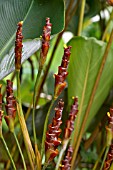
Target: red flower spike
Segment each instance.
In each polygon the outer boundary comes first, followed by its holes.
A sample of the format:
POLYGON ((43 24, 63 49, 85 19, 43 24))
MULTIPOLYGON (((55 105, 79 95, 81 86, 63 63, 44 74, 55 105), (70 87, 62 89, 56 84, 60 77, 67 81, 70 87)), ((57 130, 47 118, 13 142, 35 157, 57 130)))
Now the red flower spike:
POLYGON ((69 115, 69 119, 67 120, 65 129, 64 130, 64 139, 66 139, 70 137, 72 133, 72 132, 74 129, 74 123, 76 116, 77 118, 78 108, 78 99, 76 96, 74 99, 74 102, 72 106, 71 105, 71 110, 69 115))
POLYGON ((3 112, 4 111, 0 110, 0 138, 2 135, 2 122, 3 112))
POLYGON ((0 84, 0 138, 2 135, 2 119, 3 115, 2 106, 2 96, 1 92, 2 84, 0 84))
POLYGON ((2 109, 2 96, 1 92, 2 84, 0 84, 0 112, 2 109))
POLYGON ((66 48, 64 48, 64 54, 62 60, 61 66, 58 67, 58 74, 55 74, 55 87, 54 98, 57 98, 61 93, 64 89, 66 85, 66 84, 65 80, 68 74, 67 70, 69 62, 71 51, 70 53, 71 46, 70 46, 66 48))
POLYGON ((72 146, 70 145, 68 148, 65 158, 62 162, 61 168, 59 169, 64 170, 70 170, 71 166, 71 163, 73 150, 72 146))
POLYGON ((59 153, 57 149, 58 145, 62 144, 61 143, 61 139, 59 138, 58 138, 61 133, 60 124, 61 126, 62 120, 61 122, 63 108, 64 106, 64 102, 61 101, 63 100, 59 100, 58 105, 55 109, 55 116, 52 121, 52 123, 48 126, 48 130, 46 134, 45 148, 46 154, 46 162, 49 162, 53 160, 58 154, 59 153))
POLYGON ((47 55, 50 45, 49 46, 50 40, 51 30, 52 24, 50 22, 50 18, 46 18, 46 24, 43 29, 42 40, 42 45, 40 55, 40 60, 39 67, 42 68, 46 60, 47 55))
POLYGON ((103 170, 109 170, 111 164, 113 160, 113 144, 111 144, 109 151, 107 155, 106 161, 105 161, 104 165, 103 170))
POLYGON ((14 120, 16 116, 16 101, 13 94, 13 82, 12 82, 9 80, 7 80, 7 88, 6 86, 7 95, 6 99, 7 103, 5 106, 6 108, 7 116, 4 116, 5 119, 8 126, 11 132, 12 131, 14 130, 14 120))
POLYGON ((23 21, 22 21, 20 22, 19 22, 17 26, 18 26, 16 34, 15 47, 15 68, 16 70, 20 70, 21 66, 21 62, 22 52, 22 46, 23 48, 22 42, 23 36, 22 35, 22 31, 23 21))

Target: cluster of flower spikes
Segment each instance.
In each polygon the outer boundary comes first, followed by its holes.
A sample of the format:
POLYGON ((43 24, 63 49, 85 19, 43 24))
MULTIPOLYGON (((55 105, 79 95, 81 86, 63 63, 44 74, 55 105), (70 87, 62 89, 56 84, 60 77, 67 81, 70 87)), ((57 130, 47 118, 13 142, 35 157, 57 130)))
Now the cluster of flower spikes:
POLYGON ((103 170, 109 170, 110 168, 110 166, 113 161, 113 144, 111 144, 109 151, 107 155, 106 161, 105 161, 104 165, 103 170))
POLYGON ((62 170, 70 170, 71 166, 72 155, 73 153, 73 149, 71 145, 69 145, 68 149, 65 156, 64 160, 62 160, 62 164, 60 168, 62 170))
POLYGON ((71 135, 71 134, 74 129, 74 122, 77 116, 78 110, 78 98, 76 97, 72 98, 74 99, 74 102, 72 106, 71 107, 70 114, 69 112, 69 117, 66 123, 66 126, 64 130, 64 139, 68 139, 71 135))
POLYGON ((61 145, 61 138, 60 140, 59 136, 61 133, 60 125, 62 124, 61 117, 62 119, 62 113, 64 105, 64 103, 61 98, 58 103, 58 105, 55 109, 55 117, 53 119, 51 124, 49 124, 47 133, 46 134, 45 148, 46 156, 46 162, 49 162, 53 160, 55 156, 56 157, 57 156, 59 152, 57 148, 60 143, 61 145))
POLYGON ((54 98, 57 98, 63 90, 65 88, 66 84, 65 80, 68 74, 67 70, 70 58, 70 53, 71 55, 70 49, 71 51, 71 46, 66 47, 68 48, 64 48, 64 55, 63 56, 61 65, 58 67, 58 74, 55 74, 55 85, 54 98))
POLYGON ((16 101, 13 94, 13 82, 12 82, 9 80, 7 80, 7 85, 6 90, 7 94, 6 99, 7 104, 5 105, 6 109, 6 111, 7 115, 5 116, 4 117, 8 126, 10 131, 14 131, 14 121, 16 114, 16 101))
POLYGON ((113 144, 110 143, 112 143, 113 135, 113 108, 110 108, 110 112, 108 112, 107 116, 108 114, 108 126, 106 126, 107 135, 108 137, 107 141, 110 146, 110 147, 109 151, 107 155, 107 159, 105 161, 104 165, 103 170, 108 170, 109 169, 111 164, 113 160, 113 144))
POLYGON ((22 41, 23 37, 22 34, 22 30, 23 22, 21 22, 23 21, 19 22, 17 26, 18 26, 16 34, 15 47, 15 66, 16 70, 20 70, 21 66, 21 62, 22 52, 22 46, 23 48, 22 41))
POLYGON ((51 30, 52 24, 50 22, 50 18, 46 18, 46 24, 43 29, 42 40, 42 45, 40 55, 40 60, 39 67, 42 68, 46 60, 47 55, 49 48, 50 44, 49 46, 50 40, 51 30))

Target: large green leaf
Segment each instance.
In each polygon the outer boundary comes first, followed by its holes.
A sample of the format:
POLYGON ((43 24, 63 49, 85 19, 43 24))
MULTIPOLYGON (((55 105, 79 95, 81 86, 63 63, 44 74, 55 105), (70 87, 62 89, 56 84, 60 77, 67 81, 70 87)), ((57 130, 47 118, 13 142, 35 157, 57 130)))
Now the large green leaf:
MULTIPOLYGON (((46 17, 50 17, 52 25, 52 34, 55 34, 63 30, 64 24, 64 5, 63 0, 23 0, 18 0, 20 1, 12 0, 4 0, 6 1, 1 0, 0 3, 0 63, 3 62, 0 65, 0 79, 2 78, 10 72, 12 71, 12 65, 14 64, 11 64, 13 59, 13 50, 10 51, 11 47, 14 45, 16 26, 19 21, 24 20, 23 31, 24 40, 27 39, 33 39, 38 37, 42 34, 42 30, 45 23, 45 19, 46 17), (5 71, 3 66, 4 62, 1 61, 3 60, 8 63, 6 64, 5 65, 5 71), (9 65, 9 61, 11 61, 10 63, 9 65), (7 69, 7 74, 6 72, 7 69)), ((38 41, 35 41, 35 45, 30 46, 30 43, 29 45, 31 53, 29 55, 29 50, 27 44, 24 44, 24 49, 23 54, 24 52, 24 58, 23 60, 27 58, 32 54, 40 47, 38 41), (32 46, 34 47, 32 52, 32 46)))
MULTIPOLYGON (((79 119, 79 126, 81 126, 83 120, 89 103, 90 97, 92 93, 93 88, 101 63, 103 55, 105 50, 106 44, 93 38, 75 37, 69 43, 72 47, 71 53, 72 51, 71 58, 69 67, 68 84, 68 95, 69 105, 71 102, 71 97, 77 95, 79 99, 79 111, 78 115, 79 119)), ((99 109, 107 96, 113 83, 113 78, 112 74, 113 70, 113 58, 112 53, 113 55, 113 49, 111 49, 108 56, 100 81, 90 110, 87 122, 86 127, 87 128, 96 114, 99 109)))

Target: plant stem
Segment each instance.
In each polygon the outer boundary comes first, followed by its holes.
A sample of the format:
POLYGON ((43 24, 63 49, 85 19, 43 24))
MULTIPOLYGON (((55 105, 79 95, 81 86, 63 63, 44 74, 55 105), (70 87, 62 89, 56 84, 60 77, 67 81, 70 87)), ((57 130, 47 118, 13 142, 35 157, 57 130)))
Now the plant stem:
POLYGON ((24 157, 20 146, 17 138, 15 132, 13 132, 14 137, 16 141, 16 143, 18 147, 22 160, 24 168, 24 170, 27 170, 24 157))
POLYGON ((112 162, 109 170, 113 170, 113 162, 112 162))
POLYGON ((34 141, 35 149, 36 160, 38 168, 39 169, 41 169, 41 159, 37 144, 36 132, 35 121, 35 111, 36 107, 37 93, 39 92, 40 82, 43 74, 43 70, 41 69, 39 69, 39 72, 38 72, 35 84, 34 92, 33 97, 33 110, 32 114, 33 128, 34 141))
POLYGON ((107 154, 109 150, 110 146, 107 146, 106 149, 102 163, 100 169, 101 170, 103 169, 103 166, 107 156, 107 154))
POLYGON ((82 0, 81 5, 80 16, 79 20, 78 31, 77 35, 80 36, 82 31, 83 21, 84 16, 85 4, 86 0, 82 0))
MULTIPOLYGON (((17 147, 18 146, 14 145, 11 151, 11 156, 13 157, 17 147)), ((5 165, 5 170, 9 170, 11 162, 10 159, 7 161, 6 167, 5 165)))
POLYGON ((49 116, 51 112, 51 110, 55 101, 55 99, 53 99, 51 103, 48 111, 46 117, 44 125, 43 134, 42 140, 41 151, 41 156, 42 158, 45 151, 45 144, 46 134, 48 122, 49 116))
MULTIPOLYGON (((31 110, 32 103, 31 103, 25 115, 25 122, 28 118, 31 110)), ((11 156, 13 157, 15 153, 17 146, 16 144, 15 144, 12 149, 11 152, 11 156)), ((7 162, 5 170, 8 170, 10 166, 10 162, 11 163, 9 159, 8 162, 7 162)), ((19 131, 18 135, 18 139, 20 139, 21 135, 21 131, 19 131)), ((15 124, 16 127, 17 123, 17 121, 15 124)))
POLYGON ((13 166, 13 169, 16 170, 16 167, 12 157, 9 150, 7 145, 3 136, 0 137, 1 139, 3 144, 6 151, 11 162, 13 166))
POLYGON ((76 12, 78 7, 81 0, 77 0, 77 1, 73 9, 70 8, 71 13, 70 14, 69 16, 67 13, 65 14, 67 14, 65 20, 66 20, 65 27, 65 31, 68 25, 71 20, 71 19, 76 12))
POLYGON ((19 79, 20 75, 20 70, 16 70, 17 86, 17 101, 18 99, 17 107, 17 111, 19 120, 23 135, 25 145, 29 160, 32 170, 34 170, 35 159, 35 155, 33 150, 31 142, 27 128, 25 120, 22 109, 21 103, 21 99, 20 86, 20 77, 19 79))
POLYGON ((62 159, 64 153, 66 149, 69 142, 69 139, 65 139, 63 142, 61 150, 59 155, 55 169, 56 170, 58 170, 62 159))
POLYGON ((97 170, 97 166, 99 162, 100 161, 103 154, 105 150, 106 146, 104 146, 97 160, 96 161, 94 166, 92 170, 97 170))
POLYGON ((71 169, 71 170, 74 169, 74 166, 77 154, 79 148, 83 133, 84 133, 85 125, 87 121, 88 117, 93 101, 95 94, 99 83, 100 77, 101 79, 102 72, 104 68, 105 63, 107 59, 108 55, 113 39, 113 28, 112 30, 109 41, 106 47, 105 52, 103 56, 103 57, 99 71, 94 85, 91 96, 89 100, 89 103, 86 110, 85 116, 83 120, 80 132, 78 137, 77 144, 75 140, 75 142, 73 142, 73 146, 75 149, 73 153, 73 156, 71 164, 72 164, 71 169))
POLYGON ((47 168, 48 164, 48 163, 45 162, 43 167, 42 170, 45 170, 47 168))

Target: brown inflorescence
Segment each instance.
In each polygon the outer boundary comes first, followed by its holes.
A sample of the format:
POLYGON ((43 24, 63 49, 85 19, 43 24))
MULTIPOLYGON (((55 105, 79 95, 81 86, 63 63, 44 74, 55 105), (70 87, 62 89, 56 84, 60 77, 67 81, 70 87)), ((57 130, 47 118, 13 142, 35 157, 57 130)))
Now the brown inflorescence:
POLYGON ((52 123, 48 126, 48 130, 46 134, 45 148, 46 156, 46 162, 49 162, 53 160, 55 156, 56 157, 57 156, 59 152, 57 148, 60 143, 61 145, 61 138, 60 140, 59 136, 61 133, 60 125, 62 124, 61 117, 62 119, 62 113, 64 105, 64 102, 61 100, 59 100, 58 105, 55 109, 55 116, 52 121, 52 123))
POLYGON ((66 84, 65 80, 68 74, 67 70, 69 62, 71 51, 70 53, 71 46, 70 46, 66 48, 64 48, 64 54, 62 60, 61 66, 58 67, 58 74, 55 74, 55 85, 54 98, 56 98, 60 95, 64 88, 65 88, 66 84))
POLYGON ((69 112, 69 117, 66 123, 66 126, 64 130, 64 139, 66 139, 70 138, 71 134, 74 129, 74 122, 77 116, 78 110, 78 99, 76 96, 74 99, 74 102, 72 106, 71 107, 70 114, 69 112))
POLYGON ((113 0, 107 0, 107 3, 112 6, 113 6, 113 0))
POLYGON ((73 149, 71 145, 68 147, 67 153, 66 151, 66 155, 63 161, 62 160, 62 164, 60 168, 62 170, 70 170, 71 166, 71 161, 72 159, 73 149))
POLYGON ((109 170, 110 167, 113 160, 113 144, 111 144, 109 151, 107 155, 106 161, 105 161, 104 165, 103 170, 109 170))
POLYGON ((50 22, 50 18, 46 18, 46 24, 43 29, 42 40, 42 45, 40 55, 40 63, 39 64, 40 68, 42 68, 46 60, 47 55, 50 45, 49 46, 50 40, 51 30, 52 24, 50 22))
POLYGON ((7 116, 4 116, 5 119, 8 126, 11 132, 12 131, 14 130, 14 121, 16 114, 16 101, 13 94, 13 82, 12 82, 9 80, 7 80, 7 88, 6 86, 7 95, 6 99, 7 103, 5 106, 6 108, 7 116))
POLYGON ((23 48, 22 41, 23 38, 22 33, 22 28, 23 22, 22 21, 18 23, 18 26, 16 34, 15 47, 15 68, 16 70, 20 70, 21 66, 22 51, 22 46, 23 48))
POLYGON ((1 92, 2 84, 0 84, 0 110, 2 110, 2 96, 1 92))

